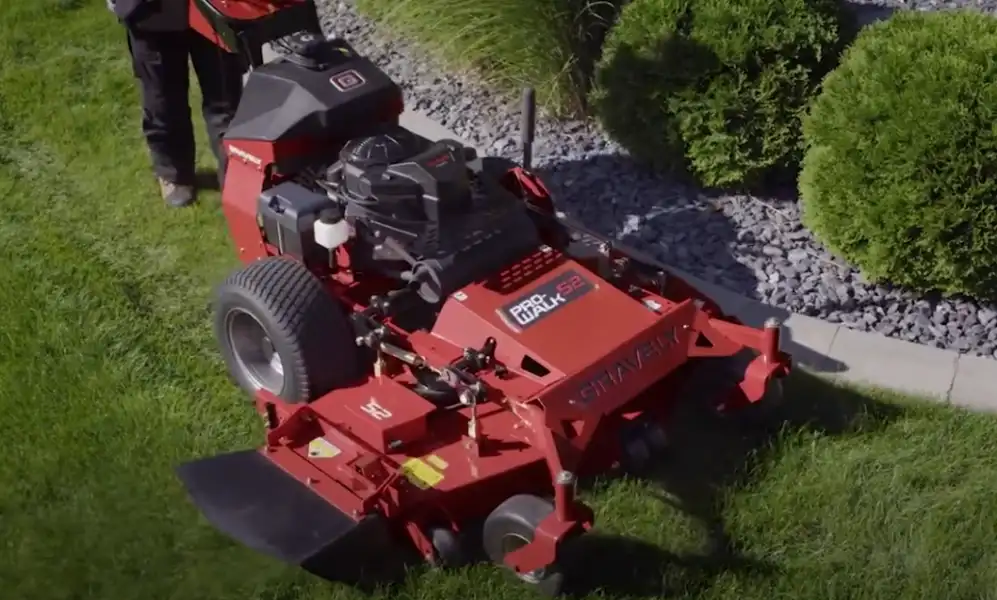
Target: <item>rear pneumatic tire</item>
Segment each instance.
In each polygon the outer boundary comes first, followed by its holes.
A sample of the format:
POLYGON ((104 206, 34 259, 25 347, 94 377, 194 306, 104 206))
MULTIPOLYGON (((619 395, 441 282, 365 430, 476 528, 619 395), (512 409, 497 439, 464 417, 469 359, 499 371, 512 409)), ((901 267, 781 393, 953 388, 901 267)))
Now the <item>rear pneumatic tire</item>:
MULTIPOLYGON (((492 511, 486 519, 483 526, 483 544, 486 555, 493 563, 507 568, 504 561, 506 554, 526 545, 534 539, 535 532, 540 523, 554 511, 554 506, 548 501, 539 497, 527 494, 523 494, 510 497, 492 511)), ((534 587, 543 595, 553 597, 562 594, 565 581, 565 575, 559 566, 555 564, 527 573, 514 573, 518 579, 534 587)))
POLYGON ((215 333, 230 374, 239 386, 252 395, 264 388, 289 403, 308 402, 357 378, 361 371, 361 363, 352 328, 341 307, 312 273, 298 261, 282 257, 268 257, 250 264, 235 272, 218 288, 215 303, 215 333))

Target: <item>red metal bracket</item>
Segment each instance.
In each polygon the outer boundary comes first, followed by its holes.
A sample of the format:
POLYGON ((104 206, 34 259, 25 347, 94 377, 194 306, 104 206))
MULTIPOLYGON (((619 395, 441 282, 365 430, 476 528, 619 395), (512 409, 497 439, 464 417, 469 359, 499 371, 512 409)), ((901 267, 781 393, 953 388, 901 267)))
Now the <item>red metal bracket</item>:
POLYGON ((270 449, 307 442, 321 434, 317 426, 315 415, 308 405, 304 404, 295 406, 288 411, 283 409, 286 405, 274 395, 265 390, 259 390, 256 394, 255 400, 258 411, 268 422, 268 428, 266 436, 266 448, 270 449), (304 436, 309 439, 303 441, 304 436))

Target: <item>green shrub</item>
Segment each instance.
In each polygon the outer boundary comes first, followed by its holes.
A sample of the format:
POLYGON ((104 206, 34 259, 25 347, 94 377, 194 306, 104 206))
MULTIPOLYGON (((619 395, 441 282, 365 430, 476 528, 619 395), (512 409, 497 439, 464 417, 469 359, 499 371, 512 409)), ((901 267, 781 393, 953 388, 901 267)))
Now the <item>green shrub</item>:
POLYGON ((622 0, 357 0, 357 8, 365 14, 429 49, 452 67, 474 69, 486 82, 504 90, 517 90, 527 85, 535 87, 539 105, 555 115, 578 115, 584 112, 591 73, 599 46, 622 0))
POLYGON ((801 118, 819 87, 820 80, 835 64, 852 31, 852 20, 838 0, 635 0, 622 9, 618 21, 608 35, 596 71, 591 103, 605 130, 636 157, 668 172, 687 172, 708 186, 754 185, 774 174, 795 168, 802 154, 801 118))
POLYGON ((983 14, 963 12, 930 14, 903 12, 863 32, 835 71, 830 74, 803 125, 807 149, 799 182, 804 222, 829 249, 859 267, 870 280, 892 282, 918 291, 936 290, 990 298, 997 289, 997 20, 983 14))

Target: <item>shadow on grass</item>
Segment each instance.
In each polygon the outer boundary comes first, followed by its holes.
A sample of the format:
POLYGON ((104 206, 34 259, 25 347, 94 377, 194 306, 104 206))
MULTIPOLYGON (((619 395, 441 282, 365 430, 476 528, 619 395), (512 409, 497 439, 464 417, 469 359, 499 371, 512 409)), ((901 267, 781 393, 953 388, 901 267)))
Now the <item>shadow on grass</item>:
POLYGON ((74 12, 86 7, 87 3, 86 0, 45 0, 42 4, 46 7, 62 12, 74 12))
POLYGON ((208 191, 220 191, 220 184, 217 171, 210 169, 198 169, 195 175, 195 185, 199 190, 208 191))
POLYGON ((573 550, 581 557, 573 566, 576 573, 571 580, 566 595, 570 597, 580 597, 599 591, 609 597, 636 597, 655 598, 701 592, 710 587, 712 580, 726 573, 752 574, 761 577, 769 576, 775 573, 774 565, 746 557, 724 549, 701 555, 673 553, 641 540, 603 535, 596 533, 581 537, 573 550))
POLYGON ((903 409, 845 388, 835 386, 802 370, 793 373, 786 383, 786 401, 781 407, 749 420, 719 416, 704 408, 704 403, 684 402, 677 405, 667 430, 671 444, 667 456, 644 477, 661 490, 661 501, 691 517, 706 532, 707 542, 700 553, 684 554, 669 552, 643 541, 594 534, 581 539, 573 551, 573 596, 600 591, 610 596, 659 597, 681 592, 687 594, 710 588, 715 579, 727 573, 763 578, 779 576, 779 564, 743 554, 727 532, 722 514, 726 495, 763 477, 766 465, 780 453, 781 440, 791 433, 808 432, 829 436, 874 432, 899 416, 903 409))

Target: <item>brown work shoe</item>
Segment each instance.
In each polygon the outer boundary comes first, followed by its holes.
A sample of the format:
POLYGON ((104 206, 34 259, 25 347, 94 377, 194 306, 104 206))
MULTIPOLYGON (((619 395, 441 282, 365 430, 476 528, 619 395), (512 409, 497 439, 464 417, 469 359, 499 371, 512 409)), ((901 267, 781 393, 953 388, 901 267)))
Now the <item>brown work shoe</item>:
POLYGON ((162 198, 170 207, 184 207, 193 203, 196 198, 194 186, 174 183, 159 177, 159 182, 162 198))

